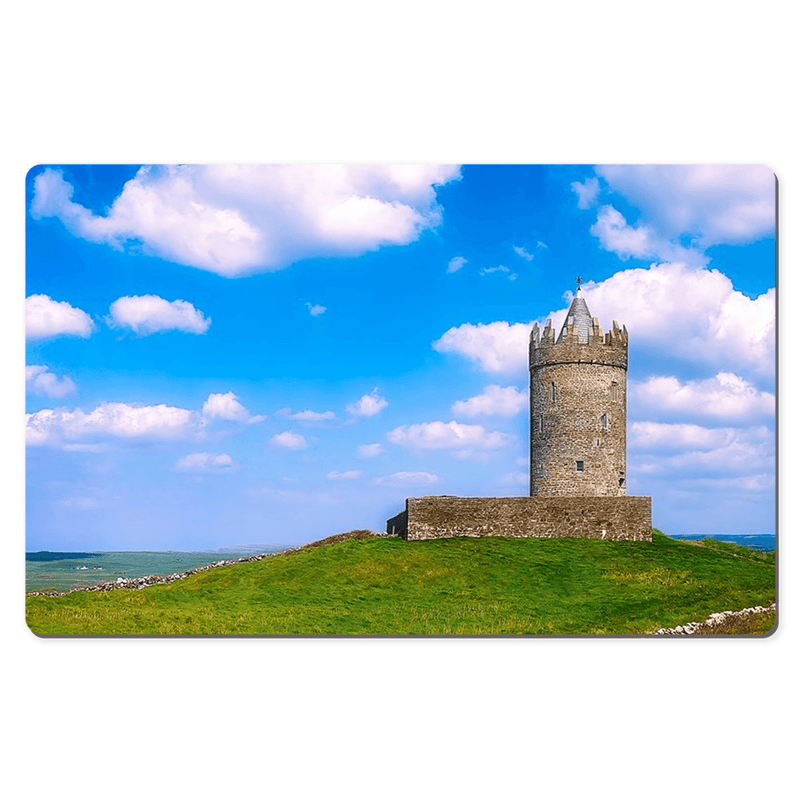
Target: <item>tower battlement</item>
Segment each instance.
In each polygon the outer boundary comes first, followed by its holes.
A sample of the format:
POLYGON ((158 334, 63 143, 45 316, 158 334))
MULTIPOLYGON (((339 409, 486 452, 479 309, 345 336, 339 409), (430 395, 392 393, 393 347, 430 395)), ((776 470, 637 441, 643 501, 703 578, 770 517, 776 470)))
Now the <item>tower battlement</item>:
POLYGON ((542 331, 536 322, 530 334, 529 359, 530 370, 552 364, 581 363, 594 363, 618 367, 627 370, 628 354, 628 330, 614 319, 610 332, 604 333, 596 317, 591 318, 591 326, 581 325, 575 321, 574 316, 568 316, 557 341, 554 335, 554 330, 549 319, 542 331))

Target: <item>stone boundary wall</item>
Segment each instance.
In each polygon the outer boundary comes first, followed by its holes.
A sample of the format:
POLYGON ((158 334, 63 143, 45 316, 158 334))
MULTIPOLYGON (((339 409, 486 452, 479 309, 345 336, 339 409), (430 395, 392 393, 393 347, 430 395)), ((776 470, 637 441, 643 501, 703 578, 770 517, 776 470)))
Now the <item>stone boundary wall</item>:
POLYGON ((776 603, 772 602, 768 607, 757 606, 745 608, 739 611, 724 611, 710 614, 703 622, 690 622, 674 628, 660 628, 652 635, 689 635, 714 633, 714 630, 730 618, 738 618, 764 615, 772 611, 777 612, 776 603))
POLYGON ((638 496, 604 497, 530 497, 474 498, 450 496, 430 496, 406 499, 406 510, 387 521, 387 532, 409 540, 419 540, 439 538, 491 536, 516 537, 592 538, 614 540, 652 541, 651 497, 638 496))

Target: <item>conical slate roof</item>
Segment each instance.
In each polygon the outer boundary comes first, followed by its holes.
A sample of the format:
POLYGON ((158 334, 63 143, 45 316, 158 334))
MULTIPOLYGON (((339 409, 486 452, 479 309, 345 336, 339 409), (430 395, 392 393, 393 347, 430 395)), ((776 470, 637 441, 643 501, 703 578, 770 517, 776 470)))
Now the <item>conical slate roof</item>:
POLYGON ((578 337, 579 343, 588 343, 589 339, 589 335, 593 327, 593 321, 586 302, 580 294, 580 289, 575 297, 568 311, 567 317, 558 336, 557 342, 563 342, 565 337, 567 328, 574 325, 574 330, 578 337))

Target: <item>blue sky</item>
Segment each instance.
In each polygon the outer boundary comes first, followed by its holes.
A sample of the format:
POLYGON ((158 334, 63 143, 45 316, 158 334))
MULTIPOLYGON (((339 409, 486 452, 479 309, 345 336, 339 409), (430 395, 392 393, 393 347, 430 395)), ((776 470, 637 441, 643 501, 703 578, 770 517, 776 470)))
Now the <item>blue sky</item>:
POLYGON ((628 494, 652 495, 654 524, 669 533, 771 532, 775 515, 775 219, 773 174, 761 166, 463 166, 412 165, 154 166, 38 166, 27 174, 26 332, 27 550, 222 548, 247 544, 296 544, 359 527, 380 530, 410 495, 527 495, 527 337, 531 324, 551 318, 559 327, 579 274, 589 308, 607 331, 614 318, 629 328, 628 494))

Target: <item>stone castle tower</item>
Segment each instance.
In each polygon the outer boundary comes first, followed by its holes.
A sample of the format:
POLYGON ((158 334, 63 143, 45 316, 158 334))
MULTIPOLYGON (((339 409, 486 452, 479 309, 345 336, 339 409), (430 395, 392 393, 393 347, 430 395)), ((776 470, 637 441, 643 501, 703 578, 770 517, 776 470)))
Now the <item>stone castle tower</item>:
POLYGON ((652 541, 652 498, 626 495, 626 383, 628 360, 628 331, 614 320, 611 331, 604 334, 581 296, 579 288, 557 340, 549 320, 542 332, 534 324, 529 344, 530 388, 530 495, 506 497, 431 496, 406 499, 405 510, 388 520, 386 532, 409 540, 486 536, 541 538, 591 538, 615 541, 652 541))
POLYGON ((530 380, 530 496, 621 496, 626 494, 626 384, 628 353, 628 332, 614 321, 611 331, 604 335, 597 319, 592 317, 579 288, 557 340, 549 320, 541 334, 537 323, 531 332, 529 354, 530 380))

